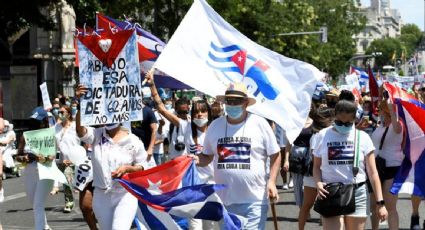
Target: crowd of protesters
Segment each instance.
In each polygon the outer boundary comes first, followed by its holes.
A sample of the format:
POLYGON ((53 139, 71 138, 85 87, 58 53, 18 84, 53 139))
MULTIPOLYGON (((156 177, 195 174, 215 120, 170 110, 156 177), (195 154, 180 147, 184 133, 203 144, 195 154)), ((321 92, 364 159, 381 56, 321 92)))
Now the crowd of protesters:
MULTIPOLYGON (((82 84, 77 87, 75 97, 71 99, 60 96, 53 100, 51 109, 47 111, 40 107, 35 108, 31 115, 28 129, 33 130, 54 127, 57 150, 56 156, 48 157, 32 152, 22 136, 17 142, 11 121, 0 119, 0 167, 5 168, 25 167, 23 172, 26 194, 33 208, 35 229, 49 229, 45 211, 45 203, 49 196, 58 193, 60 182, 52 180, 39 179, 37 163, 53 162, 65 175, 68 183, 63 184, 64 202, 63 213, 70 213, 74 207, 74 194, 79 193, 79 206, 90 229, 130 229, 137 210, 137 199, 129 193, 115 180, 125 174, 150 168, 182 155, 189 155, 196 163, 199 175, 203 183, 229 184, 228 189, 218 192, 228 211, 246 218, 247 222, 243 229, 265 229, 269 202, 274 202, 279 199, 278 188, 286 190, 292 188, 296 204, 299 208, 298 229, 304 229, 316 200, 326 199, 329 193, 325 185, 335 183, 354 184, 355 211, 348 214, 333 216, 322 216, 321 223, 324 229, 364 229, 367 217, 371 217, 372 229, 379 229, 379 221, 388 220, 389 229, 399 229, 399 216, 397 212, 398 196, 390 193, 391 185, 404 157, 403 152, 405 128, 395 112, 395 106, 388 98, 387 92, 381 87, 378 114, 373 113, 371 98, 366 92, 356 98, 351 91, 334 89, 314 93, 309 115, 299 135, 292 144, 289 143, 282 128, 260 116, 248 112, 249 107, 257 102, 250 96, 245 85, 241 83, 231 84, 224 94, 215 98, 195 97, 190 100, 185 97, 177 98, 156 87, 152 75, 147 74, 147 86, 143 91, 143 121, 103 125, 96 127, 81 126, 79 112, 79 98, 88 91, 82 84), (91 159, 93 166, 93 181, 89 182, 81 192, 72 187, 76 162, 70 160, 71 152, 77 152, 91 159), (235 169, 225 166, 230 163, 223 149, 228 147, 242 151, 237 161, 246 166, 235 169), (275 184, 279 173, 284 184, 280 187, 275 184), (353 169, 356 160, 346 160, 358 156, 358 167, 355 173, 353 169), (13 152, 15 142, 19 143, 17 150, 13 152)), ((220 223, 192 218, 189 222, 190 229, 220 229, 220 223)), ((423 198, 412 196, 412 206, 411 229, 420 229, 418 208, 423 198)), ((425 85, 413 93, 422 101, 425 97, 425 85)), ((0 203, 4 198, 3 186, 0 179, 0 203)))

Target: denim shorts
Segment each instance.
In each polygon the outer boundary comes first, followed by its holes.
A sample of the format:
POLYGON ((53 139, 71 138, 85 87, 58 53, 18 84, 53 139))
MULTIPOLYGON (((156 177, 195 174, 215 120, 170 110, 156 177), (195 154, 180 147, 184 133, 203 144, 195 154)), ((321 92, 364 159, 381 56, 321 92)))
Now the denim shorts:
POLYGON ((364 185, 362 185, 356 189, 355 194, 355 205, 356 209, 355 212, 347 215, 345 216, 356 217, 368 217, 369 211, 369 205, 368 196, 367 187, 365 183, 362 184, 364 185))
POLYGON ((247 230, 264 230, 266 226, 267 214, 268 208, 268 204, 264 204, 263 202, 255 202, 257 203, 236 204, 226 205, 226 208, 228 212, 241 216, 245 218, 245 224, 242 229, 247 230))

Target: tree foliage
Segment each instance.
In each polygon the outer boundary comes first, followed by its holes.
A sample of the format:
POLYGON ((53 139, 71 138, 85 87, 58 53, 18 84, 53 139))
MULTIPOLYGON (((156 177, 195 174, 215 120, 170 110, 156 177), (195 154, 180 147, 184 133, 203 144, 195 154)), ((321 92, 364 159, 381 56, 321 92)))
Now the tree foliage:
MULTIPOLYGON (((322 70, 336 76, 345 71, 345 62, 355 54, 355 44, 352 37, 364 28, 365 20, 361 15, 357 13, 358 9, 354 5, 354 1, 346 0, 286 0, 282 1, 266 0, 208 0, 209 4, 227 21, 252 40, 270 49, 289 57, 299 59, 310 63, 322 70), (280 33, 318 31, 322 25, 328 27, 328 43, 324 44, 319 42, 319 35, 279 36, 280 33)), ((98 11, 115 18, 124 19, 124 15, 134 21, 139 23, 147 30, 166 41, 171 37, 194 0, 112 0, 108 1, 90 0, 66 0, 74 9, 77 15, 77 26, 82 27, 85 23, 89 26, 95 26, 95 12, 98 11)), ((30 1, 37 11, 52 4, 61 0, 36 0, 30 1)), ((34 20, 26 20, 27 25, 50 25, 52 29, 49 19, 38 14, 31 14, 41 16, 34 20)), ((10 17, 9 22, 19 21, 25 18, 19 14, 15 17, 10 17)), ((17 0, 13 2, 21 2, 25 0, 17 0)), ((9 13, 16 10, 9 9, 9 13)))
POLYGON ((413 24, 407 24, 402 27, 400 37, 394 38, 387 38, 374 40, 370 45, 366 51, 366 54, 370 54, 374 52, 380 52, 383 54, 375 58, 375 68, 379 68, 385 65, 396 65, 396 62, 399 61, 404 62, 412 56, 420 42, 423 36, 420 30, 417 25, 413 24))

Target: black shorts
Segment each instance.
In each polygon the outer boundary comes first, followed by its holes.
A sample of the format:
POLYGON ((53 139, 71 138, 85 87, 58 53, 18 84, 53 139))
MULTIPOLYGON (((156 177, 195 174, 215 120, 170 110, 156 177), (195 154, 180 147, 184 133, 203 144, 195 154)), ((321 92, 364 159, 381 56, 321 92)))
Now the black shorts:
MULTIPOLYGON (((400 168, 400 166, 396 166, 394 167, 385 167, 385 169, 383 175, 379 174, 379 178, 382 184, 385 180, 387 180, 394 179, 397 173, 400 168)), ((366 181, 369 193, 372 193, 373 191, 373 189, 369 180, 368 178, 367 181, 366 181)))
POLYGON ((394 167, 385 167, 385 169, 383 175, 380 174, 379 177, 381 181, 382 182, 386 180, 394 179, 394 177, 395 177, 397 173, 400 168, 400 166, 396 166, 394 167))

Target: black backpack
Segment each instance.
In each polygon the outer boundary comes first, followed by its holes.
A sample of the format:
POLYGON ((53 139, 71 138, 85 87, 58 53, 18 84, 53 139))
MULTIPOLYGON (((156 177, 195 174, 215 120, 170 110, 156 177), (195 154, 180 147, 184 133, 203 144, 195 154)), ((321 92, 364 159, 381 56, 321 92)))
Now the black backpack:
POLYGON ((310 149, 306 147, 300 147, 293 145, 291 149, 291 152, 289 158, 289 170, 290 172, 304 175, 309 176, 307 175, 312 175, 312 168, 313 158, 311 153, 310 155, 310 149))

